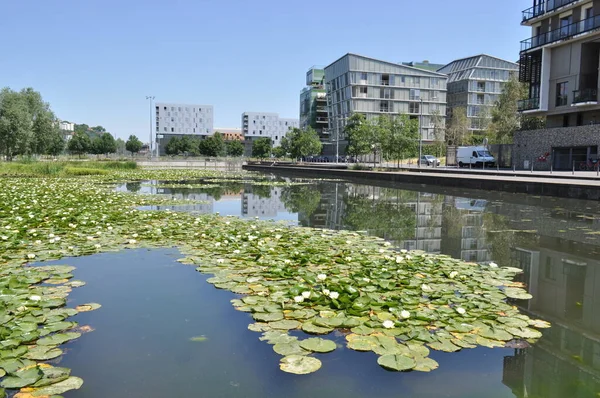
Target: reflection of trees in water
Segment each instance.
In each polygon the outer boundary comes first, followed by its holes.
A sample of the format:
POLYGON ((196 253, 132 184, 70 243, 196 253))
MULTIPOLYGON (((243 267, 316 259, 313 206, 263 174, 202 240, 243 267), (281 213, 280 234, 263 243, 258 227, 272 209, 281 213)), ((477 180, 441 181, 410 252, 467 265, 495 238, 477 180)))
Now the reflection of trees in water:
POLYGON ((273 188, 272 186, 264 185, 258 185, 246 184, 244 187, 244 193, 248 194, 252 194, 256 195, 260 198, 270 198, 273 188))
POLYGON ((321 194, 319 189, 311 185, 298 185, 294 186, 290 186, 282 188, 281 200, 288 211, 295 213, 302 213, 307 218, 311 216, 318 207, 321 200, 321 194))
POLYGON ((226 194, 236 194, 240 193, 243 189, 244 185, 242 183, 232 182, 230 183, 219 183, 219 185, 207 185, 206 187, 188 188, 183 187, 181 188, 165 188, 165 193, 176 195, 176 194, 180 194, 183 198, 187 198, 191 194, 206 194, 211 197, 216 201, 220 200, 221 197, 226 194))
POLYGON ((141 182, 137 181, 138 182, 128 182, 126 183, 126 187, 127 191, 135 193, 140 191, 141 187, 141 182))
POLYGON ((391 240, 398 241, 405 240, 415 235, 416 221, 416 215, 415 211, 406 205, 406 198, 400 198, 399 191, 390 192, 386 189, 379 192, 379 196, 376 200, 374 195, 371 197, 364 195, 355 195, 344 198, 345 208, 345 213, 343 216, 343 223, 351 229, 367 231, 374 235, 391 240))
POLYGON ((537 247, 537 234, 533 231, 523 231, 514 229, 510 224, 508 217, 501 215, 487 212, 483 214, 484 224, 482 228, 485 232, 485 237, 487 241, 491 246, 491 258, 496 261, 501 265, 506 266, 510 265, 511 254, 514 249, 518 247, 526 248, 533 247, 537 247))

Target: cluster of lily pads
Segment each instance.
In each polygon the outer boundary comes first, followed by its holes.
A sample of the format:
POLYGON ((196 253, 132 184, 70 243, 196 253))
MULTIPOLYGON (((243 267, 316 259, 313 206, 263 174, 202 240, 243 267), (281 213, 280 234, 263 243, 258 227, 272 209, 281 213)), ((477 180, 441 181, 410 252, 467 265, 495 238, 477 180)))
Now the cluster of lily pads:
MULTIPOLYGON (((66 296, 72 287, 80 286, 82 282, 69 282, 71 267, 31 267, 28 263, 128 248, 177 246, 186 257, 180 261, 196 265, 199 271, 215 275, 208 280, 215 286, 239 294, 232 304, 239 310, 249 312, 254 320, 249 329, 262 333, 260 338, 273 346, 274 351, 283 356, 280 366, 283 371, 302 374, 316 371, 322 364, 313 354, 336 350, 335 334, 344 334, 347 348, 359 351, 371 351, 379 355, 378 363, 388 369, 430 371, 439 365, 429 357, 429 349, 451 351, 479 346, 496 347, 515 340, 533 340, 541 336, 535 328, 548 327, 546 322, 529 319, 510 304, 509 299, 526 299, 530 297, 521 285, 511 281, 518 269, 467 263, 444 256, 397 251, 381 239, 344 231, 339 232, 285 226, 281 224, 213 215, 198 216, 176 212, 139 211, 135 209, 160 199, 113 190, 116 183, 135 180, 183 181, 185 171, 134 170, 113 172, 109 175, 70 179, 52 178, 20 178, 0 179, 0 304, 6 316, 0 318, 0 387, 22 389, 18 398, 59 394, 60 388, 77 388, 82 381, 45 363, 61 355, 60 343, 79 337, 76 324, 66 319, 78 310, 64 308, 66 296)), ((213 180, 236 178, 250 179, 253 175, 203 171, 189 171, 190 178, 213 180)), ((79 311, 98 308, 96 304, 80 307, 79 311)))

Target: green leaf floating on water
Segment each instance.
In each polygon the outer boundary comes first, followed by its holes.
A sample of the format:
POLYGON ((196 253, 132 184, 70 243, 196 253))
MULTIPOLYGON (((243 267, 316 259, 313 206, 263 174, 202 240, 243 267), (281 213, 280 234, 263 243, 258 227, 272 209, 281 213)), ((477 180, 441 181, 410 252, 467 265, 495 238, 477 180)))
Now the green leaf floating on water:
POLYGON ((280 369, 285 372, 290 373, 302 375, 305 374, 309 374, 315 372, 320 369, 322 365, 320 360, 316 358, 304 356, 296 355, 290 355, 281 359, 280 364, 280 369))
POLYGON ((287 320, 283 319, 285 320, 281 320, 268 323, 268 324, 272 329, 289 330, 299 328, 301 325, 301 323, 295 320, 287 320))
POLYGON ((32 368, 27 368, 23 370, 19 370, 5 377, 0 380, 0 387, 9 389, 13 389, 25 387, 33 384, 42 378, 43 374, 39 368, 36 366, 32 368))
POLYGON ((302 330, 307 333, 311 334, 315 334, 319 335, 328 334, 334 330, 334 328, 328 327, 324 327, 315 325, 312 321, 307 321, 309 322, 304 322, 302 325, 302 330))
POLYGON ((71 370, 67 368, 53 367, 49 366, 47 367, 45 366, 40 368, 42 372, 42 378, 32 385, 33 388, 45 387, 67 379, 70 375, 71 370))
POLYGON ((316 338, 310 338, 303 340, 299 342, 300 347, 306 350, 314 352, 323 353, 334 351, 337 345, 333 341, 314 337, 316 338))
POLYGON ((400 371, 405 371, 413 369, 417 366, 417 362, 413 358, 403 355, 397 355, 391 354, 389 355, 380 356, 377 361, 379 365, 389 370, 400 371))
POLYGON ((311 352, 303 349, 297 341, 291 341, 293 342, 278 343, 273 346, 273 350, 277 353, 284 356, 293 355, 307 355, 311 352))
POLYGON ((202 335, 201 336, 197 336, 190 338, 190 341, 195 342, 203 342, 209 339, 206 336, 202 335))
POLYGON ((522 299, 524 300, 531 299, 533 296, 523 289, 519 288, 510 287, 506 287, 504 291, 507 297, 509 297, 515 299, 522 299))
POLYGON ((60 333, 52 335, 48 337, 43 338, 37 341, 37 345, 53 345, 53 346, 65 343, 65 342, 79 338, 81 334, 77 332, 71 332, 67 333, 60 333))
POLYGON ((39 360, 43 361, 53 359, 63 354, 62 350, 51 345, 47 346, 42 345, 38 345, 30 349, 29 352, 24 355, 26 358, 34 360, 39 360))
POLYGON ((424 357, 414 357, 416 364, 413 370, 417 371, 428 372, 429 372, 438 368, 439 364, 434 360, 430 358, 424 357))
POLYGON ((50 385, 43 387, 34 389, 34 391, 30 394, 34 397, 46 396, 50 396, 64 393, 72 390, 79 389, 83 384, 83 380, 78 377, 71 376, 66 379, 50 385))

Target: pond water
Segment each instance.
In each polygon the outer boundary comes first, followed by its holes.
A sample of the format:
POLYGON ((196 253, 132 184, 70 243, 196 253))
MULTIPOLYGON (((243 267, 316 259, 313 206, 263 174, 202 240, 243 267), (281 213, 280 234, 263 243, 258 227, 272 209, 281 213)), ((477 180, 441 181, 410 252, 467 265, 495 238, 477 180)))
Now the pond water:
POLYGON ((469 261, 491 261, 524 269, 520 277, 535 298, 520 303, 521 311, 552 322, 552 328, 543 330, 544 336, 534 346, 523 349, 474 349, 451 353, 431 351, 440 368, 430 373, 411 372, 403 373, 388 372, 378 366, 373 353, 361 353, 343 348, 343 336, 339 336, 340 349, 318 356, 324 367, 313 375, 297 376, 281 372, 278 367, 280 356, 246 327, 252 321, 249 315, 235 310, 228 301, 237 295, 217 289, 205 282, 207 276, 175 261, 180 256, 176 250, 131 250, 58 261, 76 266, 75 277, 87 281, 87 286, 73 291, 69 298, 72 303, 100 302, 102 309, 77 315, 75 320, 97 329, 68 345, 68 352, 60 362, 86 381, 81 390, 67 393, 64 397, 162 397, 191 396, 214 397, 466 397, 597 397, 600 392, 600 231, 600 203, 436 187, 404 185, 400 188, 343 182, 315 181, 311 184, 275 187, 232 184, 209 188, 166 188, 155 182, 128 184, 119 189, 192 200, 191 204, 153 207, 148 210, 175 210, 285 220, 303 226, 366 231, 392 241, 398 247, 446 254, 469 261), (206 336, 205 342, 189 341, 194 336, 206 336))

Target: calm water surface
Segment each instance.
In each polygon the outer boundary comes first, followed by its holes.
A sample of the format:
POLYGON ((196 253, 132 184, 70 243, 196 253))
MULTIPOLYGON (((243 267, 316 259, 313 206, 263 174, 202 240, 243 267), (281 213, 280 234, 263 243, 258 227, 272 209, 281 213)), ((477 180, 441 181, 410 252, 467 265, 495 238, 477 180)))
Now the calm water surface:
POLYGON ((103 304, 100 310, 75 316, 77 321, 97 329, 69 345, 60 365, 69 367, 86 382, 80 391, 68 393, 64 397, 342 397, 508 397, 573 398, 600 397, 600 204, 593 202, 411 185, 392 187, 317 181, 313 184, 287 187, 270 187, 231 183, 219 188, 162 188, 151 182, 124 185, 118 189, 159 194, 195 202, 181 206, 158 206, 148 210, 175 210, 285 220, 303 226, 367 231, 390 240, 398 247, 447 254, 469 261, 491 261, 524 269, 521 278, 535 298, 520 304, 520 310, 553 323, 538 343, 527 349, 475 349, 452 353, 433 352, 432 357, 440 363, 440 368, 430 373, 411 372, 403 373, 388 372, 379 367, 374 353, 361 353, 343 348, 343 336, 336 337, 342 346, 333 353, 318 355, 324 365, 319 372, 304 376, 289 375, 278 370, 279 357, 268 344, 258 341, 259 334, 247 330, 250 315, 235 311, 229 302, 236 295, 214 288, 192 267, 175 262, 179 255, 175 250, 132 250, 59 261, 76 266, 75 277, 87 281, 87 286, 74 290, 69 299, 73 305, 91 301, 103 304), (205 335, 205 342, 190 342, 190 337, 205 335))

